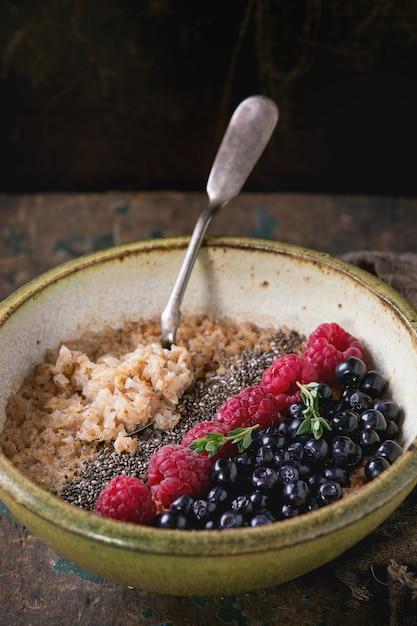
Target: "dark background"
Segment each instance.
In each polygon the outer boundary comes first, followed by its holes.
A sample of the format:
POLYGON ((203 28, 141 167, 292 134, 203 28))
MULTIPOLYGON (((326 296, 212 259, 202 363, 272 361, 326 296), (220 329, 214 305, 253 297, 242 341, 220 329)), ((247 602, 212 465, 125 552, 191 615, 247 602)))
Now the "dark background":
POLYGON ((247 184, 245 190, 383 194, 399 196, 417 196, 416 158, 417 122, 416 68, 417 54, 417 3, 409 0, 345 0, 210 0, 147 0, 0 0, 0 192, 24 192, 62 190, 97 191, 109 189, 154 189, 203 190, 214 154, 232 111, 243 98, 258 92, 272 97, 280 108, 280 121, 272 141, 247 184))

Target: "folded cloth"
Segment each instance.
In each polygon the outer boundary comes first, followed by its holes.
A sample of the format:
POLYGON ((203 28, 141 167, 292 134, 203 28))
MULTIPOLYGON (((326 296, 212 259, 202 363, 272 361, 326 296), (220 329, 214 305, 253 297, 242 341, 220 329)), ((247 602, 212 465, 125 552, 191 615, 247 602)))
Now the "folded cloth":
MULTIPOLYGON (((334 562, 335 571, 340 580, 350 588, 355 602, 367 601, 374 594, 386 595, 386 602, 389 610, 388 623, 392 626, 417 625, 417 487, 398 509, 370 535, 334 562)), ((417 254, 412 253, 398 254, 368 251, 344 254, 342 259, 362 268, 375 275, 393 287, 404 296, 417 308, 417 254)))

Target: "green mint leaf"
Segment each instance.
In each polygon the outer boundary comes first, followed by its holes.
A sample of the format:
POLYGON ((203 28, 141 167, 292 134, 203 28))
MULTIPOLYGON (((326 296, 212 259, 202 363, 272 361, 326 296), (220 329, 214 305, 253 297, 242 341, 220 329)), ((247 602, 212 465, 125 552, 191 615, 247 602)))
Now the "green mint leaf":
POLYGON ((320 420, 323 427, 327 429, 329 431, 333 430, 332 429, 330 425, 327 421, 327 420, 322 417, 321 416, 321 420, 320 420))
POLYGON ((207 441, 207 440, 203 438, 199 438, 195 440, 188 446, 192 449, 197 452, 204 452, 207 441))
POLYGON ((209 452, 211 456, 218 452, 221 447, 221 443, 217 441, 211 440, 213 441, 208 441, 206 445, 205 446, 205 451, 209 452))
POLYGON ((243 439, 241 443, 241 445, 239 445, 239 451, 242 452, 246 449, 249 448, 252 443, 252 436, 251 432, 249 432, 245 434, 243 439))
POLYGON ((250 446, 252 442, 252 431, 260 427, 258 423, 256 425, 244 428, 243 427, 239 427, 231 431, 226 435, 222 435, 221 433, 215 433, 209 432, 205 433, 206 437, 194 440, 189 446, 189 448, 197 452, 208 452, 210 457, 219 452, 225 443, 230 442, 237 445, 239 452, 242 452, 250 446))
POLYGON ((310 432, 312 432, 311 423, 311 419, 309 418, 305 418, 297 430, 297 435, 301 435, 306 434, 310 432))
POLYGON ((304 385, 297 381, 297 384, 300 389, 302 401, 304 402, 305 408, 302 412, 304 419, 297 430, 297 434, 306 434, 311 432, 317 440, 323 436, 323 429, 332 430, 326 419, 321 416, 319 409, 319 404, 320 394, 318 390, 319 383, 313 382, 304 385))
POLYGON ((316 439, 320 439, 323 433, 323 430, 322 425, 318 419, 314 419, 312 420, 311 421, 311 431, 316 439))

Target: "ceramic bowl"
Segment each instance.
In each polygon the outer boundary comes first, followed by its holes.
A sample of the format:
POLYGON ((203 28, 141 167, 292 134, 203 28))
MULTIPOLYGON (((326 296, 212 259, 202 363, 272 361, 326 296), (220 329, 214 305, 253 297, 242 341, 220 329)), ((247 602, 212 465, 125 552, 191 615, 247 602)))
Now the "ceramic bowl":
MULTIPOLYGON (((332 560, 374 530, 397 507, 417 483, 417 312, 399 295, 375 277, 327 255, 279 243, 251 239, 209 238, 200 252, 183 302, 182 313, 207 313, 240 321, 247 320, 263 325, 285 325, 307 334, 324 321, 334 321, 362 340, 378 368, 388 377, 390 394, 404 409, 402 436, 405 452, 387 471, 353 495, 306 515, 261 527, 219 531, 188 532, 136 526, 105 519, 71 505, 41 489, 19 473, 5 457, 0 454, 0 498, 21 523, 65 557, 92 572, 118 583, 152 591, 177 595, 206 595, 244 592, 283 583, 332 560)), ((6 398, 16 391, 28 370, 43 360, 45 349, 88 330, 99 330, 107 324, 119 325, 122 320, 158 317, 165 305, 189 241, 181 238, 136 243, 82 257, 49 271, 17 291, 0 305, 0 425, 4 420, 6 398)))

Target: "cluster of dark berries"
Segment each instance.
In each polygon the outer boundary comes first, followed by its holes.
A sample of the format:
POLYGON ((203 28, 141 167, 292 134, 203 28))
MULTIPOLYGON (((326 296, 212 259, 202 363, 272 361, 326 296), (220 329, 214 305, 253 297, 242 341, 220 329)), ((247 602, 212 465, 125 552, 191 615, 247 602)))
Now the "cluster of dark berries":
POLYGON ((326 382, 302 387, 302 399, 289 405, 283 422, 263 429, 252 429, 250 445, 230 458, 218 457, 212 466, 210 483, 201 495, 182 494, 171 502, 167 510, 157 515, 153 523, 160 528, 191 529, 223 529, 261 525, 296 516, 330 504, 343 497, 343 488, 350 486, 351 471, 363 465, 365 478, 371 481, 391 465, 403 451, 396 441, 400 411, 399 406, 392 400, 381 399, 386 383, 385 378, 375 370, 367 371, 363 360, 353 356, 338 363, 335 370, 337 385, 329 386, 326 382), (314 427, 319 423, 319 431, 314 427))

